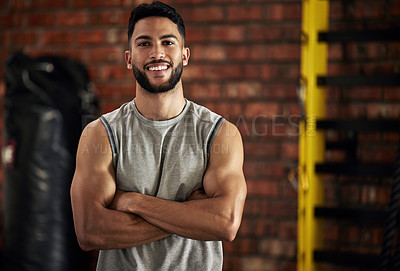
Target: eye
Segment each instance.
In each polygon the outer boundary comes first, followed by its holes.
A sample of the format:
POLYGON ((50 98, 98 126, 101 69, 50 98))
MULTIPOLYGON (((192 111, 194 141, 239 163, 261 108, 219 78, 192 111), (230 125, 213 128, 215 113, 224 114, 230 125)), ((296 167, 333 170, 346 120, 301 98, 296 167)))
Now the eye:
POLYGON ((163 45, 173 45, 174 43, 174 42, 169 40, 165 40, 164 42, 163 40, 163 45))
POLYGON ((144 47, 149 45, 149 42, 141 42, 136 45, 139 47, 144 47))

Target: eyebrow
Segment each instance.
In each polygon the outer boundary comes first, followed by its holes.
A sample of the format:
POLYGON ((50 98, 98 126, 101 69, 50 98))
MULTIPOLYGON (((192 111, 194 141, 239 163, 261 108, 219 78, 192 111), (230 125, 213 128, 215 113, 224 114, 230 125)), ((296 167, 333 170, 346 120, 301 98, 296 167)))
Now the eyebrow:
MULTIPOLYGON (((142 39, 147 40, 152 40, 152 37, 147 35, 141 35, 137 37, 136 36, 135 41, 142 39)), ((178 39, 175 35, 171 34, 167 34, 160 37, 160 39, 163 39, 172 38, 176 40, 178 40, 178 39)))

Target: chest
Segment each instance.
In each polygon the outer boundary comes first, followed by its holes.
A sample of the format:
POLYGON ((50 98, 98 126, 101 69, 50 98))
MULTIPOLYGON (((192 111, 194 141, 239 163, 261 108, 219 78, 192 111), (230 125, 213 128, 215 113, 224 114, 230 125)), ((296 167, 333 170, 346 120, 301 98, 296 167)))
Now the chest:
POLYGON ((119 156, 116 170, 117 188, 127 191, 132 191, 171 200, 183 201, 187 199, 191 192, 201 187, 204 173, 207 166, 207 146, 205 136, 199 131, 187 127, 184 129, 168 129, 165 131, 159 132, 149 129, 141 129, 137 132, 126 138, 119 145, 119 156))

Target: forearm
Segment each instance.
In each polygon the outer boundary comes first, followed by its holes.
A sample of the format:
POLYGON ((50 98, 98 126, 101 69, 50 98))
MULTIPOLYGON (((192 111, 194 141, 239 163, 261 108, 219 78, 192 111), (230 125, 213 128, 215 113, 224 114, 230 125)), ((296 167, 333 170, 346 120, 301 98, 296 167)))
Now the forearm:
POLYGON ((138 246, 168 237, 170 234, 163 230, 149 223, 140 217, 136 215, 101 207, 93 208, 86 218, 82 218, 81 221, 75 221, 75 226, 78 239, 80 245, 83 250, 96 250, 129 248, 138 246))
POLYGON ((134 193, 127 193, 127 197, 128 201, 126 201, 125 210, 138 215, 150 223, 167 231, 188 238, 199 240, 220 240, 229 241, 233 240, 240 224, 241 213, 235 214, 235 206, 227 198, 221 197, 210 198, 180 202, 169 201, 145 195, 134 193))

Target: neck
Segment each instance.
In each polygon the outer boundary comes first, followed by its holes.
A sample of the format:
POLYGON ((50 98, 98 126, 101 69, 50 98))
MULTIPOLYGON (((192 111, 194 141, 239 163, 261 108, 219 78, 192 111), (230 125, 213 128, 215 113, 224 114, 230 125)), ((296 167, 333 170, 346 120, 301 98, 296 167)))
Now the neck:
POLYGON ((175 88, 167 92, 155 94, 147 92, 147 91, 141 88, 139 84, 136 84, 136 93, 135 104, 140 113, 147 119, 155 121, 159 121, 171 119, 179 115, 182 111, 186 103, 183 95, 183 91, 181 82, 179 82, 175 88))

